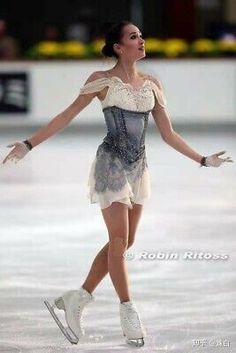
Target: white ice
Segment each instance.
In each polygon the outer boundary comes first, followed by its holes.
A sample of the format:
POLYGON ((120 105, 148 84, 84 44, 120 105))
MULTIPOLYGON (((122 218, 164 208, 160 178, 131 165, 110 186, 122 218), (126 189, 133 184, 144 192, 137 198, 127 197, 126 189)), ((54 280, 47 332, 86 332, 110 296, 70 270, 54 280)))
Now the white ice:
MULTIPOLYGON (((148 129, 146 141, 148 164, 151 175, 152 195, 146 204, 133 247, 127 251, 131 293, 147 331, 146 343, 143 348, 133 348, 126 345, 122 334, 119 319, 119 301, 108 274, 93 293, 96 299, 85 311, 84 316, 87 339, 75 346, 66 341, 44 305, 43 299, 52 300, 66 290, 79 288, 88 272, 94 257, 108 239, 106 228, 98 205, 89 203, 87 196, 87 182, 89 170, 97 148, 104 135, 104 131, 81 133, 77 130, 72 134, 65 131, 40 145, 17 164, 10 162, 0 166, 0 352, 48 353, 83 352, 133 352, 138 349, 142 352, 198 353, 235 352, 236 336, 235 279, 236 189, 236 162, 225 164, 219 168, 199 168, 198 164, 174 150, 162 141, 157 130, 148 129), (186 252, 194 252, 196 259, 185 259, 186 252), (211 259, 215 255, 227 255, 227 259, 211 259), (198 259, 200 253, 208 254, 209 259, 198 259), (139 259, 144 252, 148 253, 147 259, 139 259), (167 258, 172 253, 177 255, 175 259, 167 258)), ((210 132, 205 130, 190 132, 184 130, 180 135, 201 154, 210 154, 224 150, 236 160, 236 140, 235 131, 210 132)), ((0 158, 1 162, 9 151, 5 146, 10 143, 30 137, 31 133, 22 131, 14 134, 1 134, 0 158)))

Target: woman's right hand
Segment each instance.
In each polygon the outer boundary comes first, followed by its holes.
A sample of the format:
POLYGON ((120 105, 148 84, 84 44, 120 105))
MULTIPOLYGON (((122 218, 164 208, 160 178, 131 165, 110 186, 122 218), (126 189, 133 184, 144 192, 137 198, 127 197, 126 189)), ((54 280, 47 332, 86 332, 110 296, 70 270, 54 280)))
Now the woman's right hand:
POLYGON ((206 161, 205 162, 207 167, 217 167, 221 166, 222 163, 227 162, 232 162, 234 161, 230 158, 232 157, 220 158, 219 156, 224 154, 227 151, 222 151, 217 153, 216 153, 212 155, 206 157, 206 161))
POLYGON ((8 147, 14 147, 14 148, 6 157, 3 161, 2 164, 6 163, 9 160, 15 161, 16 164, 20 159, 21 159, 30 151, 25 144, 26 143, 20 142, 16 142, 7 146, 8 147))

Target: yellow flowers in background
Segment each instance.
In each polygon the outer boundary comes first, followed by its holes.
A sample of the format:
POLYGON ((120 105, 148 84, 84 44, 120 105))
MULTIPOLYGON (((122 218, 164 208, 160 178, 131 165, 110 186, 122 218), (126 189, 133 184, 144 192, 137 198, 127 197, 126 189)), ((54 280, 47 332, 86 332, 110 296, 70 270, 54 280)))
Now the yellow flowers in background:
POLYGON ((195 54, 215 54, 217 51, 217 47, 215 42, 211 40, 204 38, 199 38, 199 39, 192 43, 191 48, 192 53, 195 54))
POLYGON ((176 39, 172 38, 174 39, 169 39, 165 41, 164 50, 165 56, 168 57, 174 57, 183 56, 183 55, 188 53, 189 49, 188 43, 184 40, 180 39, 176 39))
POLYGON ((92 41, 90 45, 90 52, 95 54, 96 55, 101 55, 101 51, 103 46, 105 45, 105 41, 102 39, 97 39, 93 41, 92 41))
POLYGON ((87 45, 79 41, 56 42, 48 41, 42 41, 44 42, 40 42, 33 47, 28 50, 27 55, 29 57, 33 59, 46 59, 55 58, 53 59, 61 58, 65 59, 66 58, 82 58, 87 57, 88 50, 87 49, 87 45))
MULTIPOLYGON (((145 40, 146 57, 178 58, 179 57, 215 57, 236 56, 236 40, 233 38, 227 38, 219 40, 213 40, 206 38, 199 38, 191 43, 179 38, 170 38, 165 40, 148 36, 145 40)), ((101 51, 103 46, 105 43, 103 39, 98 38, 87 44, 79 41, 58 42, 46 41, 40 42, 26 52, 26 57, 34 59, 85 59, 102 57, 101 51)))
POLYGON ((85 44, 81 42, 77 41, 67 41, 69 42, 65 42, 61 43, 61 54, 63 57, 78 58, 86 57, 87 52, 87 48, 85 44))
POLYGON ((192 43, 191 48, 193 54, 205 56, 220 56, 218 57, 225 56, 235 56, 236 54, 236 40, 234 39, 229 39, 231 40, 226 39, 216 40, 215 41, 204 38, 201 38, 192 43))
POLYGON ((52 57, 58 55, 60 52, 60 44, 56 42, 50 41, 44 41, 37 44, 34 49, 39 53, 37 54, 41 56, 45 56, 52 57))
POLYGON ((232 39, 221 39, 223 40, 218 40, 216 45, 218 46, 219 51, 230 53, 236 54, 236 41, 232 39))
POLYGON ((158 54, 163 55, 164 53, 164 41, 156 38, 146 38, 145 41, 145 49, 147 53, 154 54, 158 54))

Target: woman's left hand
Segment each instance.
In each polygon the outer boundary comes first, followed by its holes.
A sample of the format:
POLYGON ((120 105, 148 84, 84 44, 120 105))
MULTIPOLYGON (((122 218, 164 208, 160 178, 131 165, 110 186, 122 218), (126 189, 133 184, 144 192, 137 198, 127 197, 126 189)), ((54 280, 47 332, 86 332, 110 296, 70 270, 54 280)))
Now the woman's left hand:
POLYGON ((227 162, 232 162, 234 161, 230 158, 232 157, 220 158, 219 157, 219 156, 224 154, 227 151, 222 151, 217 153, 216 153, 210 156, 207 156, 206 159, 205 163, 206 167, 219 167, 222 163, 227 162))
POLYGON ((2 163, 3 164, 4 164, 9 160, 13 161, 16 163, 21 159, 28 153, 29 153, 29 149, 27 147, 24 142, 15 142, 11 144, 6 147, 14 147, 12 151, 6 156, 2 163))

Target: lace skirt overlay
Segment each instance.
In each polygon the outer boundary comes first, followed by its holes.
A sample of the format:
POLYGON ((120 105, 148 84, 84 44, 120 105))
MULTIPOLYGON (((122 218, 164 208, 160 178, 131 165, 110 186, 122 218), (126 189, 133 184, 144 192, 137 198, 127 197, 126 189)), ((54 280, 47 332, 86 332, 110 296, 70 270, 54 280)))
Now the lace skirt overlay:
POLYGON ((117 201, 127 204, 131 209, 133 203, 143 204, 145 199, 150 198, 150 179, 146 157, 145 144, 145 135, 148 123, 149 112, 139 112, 126 110, 115 106, 103 108, 103 111, 107 127, 107 134, 104 138, 102 143, 98 147, 95 158, 92 164, 88 179, 89 192, 88 196, 91 203, 99 202, 102 209, 110 206, 112 202, 117 201))

